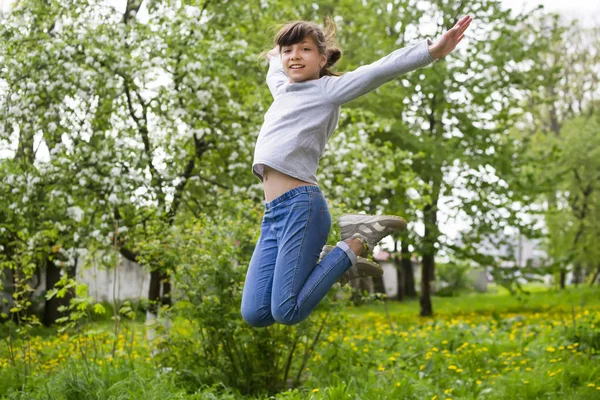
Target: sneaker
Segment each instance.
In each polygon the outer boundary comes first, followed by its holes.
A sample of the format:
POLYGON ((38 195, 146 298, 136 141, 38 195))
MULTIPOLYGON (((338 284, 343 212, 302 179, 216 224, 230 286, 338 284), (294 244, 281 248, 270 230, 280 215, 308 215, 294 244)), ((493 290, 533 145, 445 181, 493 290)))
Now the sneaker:
POLYGON ((405 230, 407 225, 407 221, 400 217, 385 215, 348 214, 347 214, 338 217, 338 223, 341 230, 341 239, 345 240, 353 238, 360 238, 367 242, 368 250, 372 251, 379 241, 393 232, 405 230))
MULTIPOLYGON (((383 270, 380 265, 372 261, 362 257, 357 257, 357 263, 345 272, 338 280, 341 286, 346 285, 351 280, 369 276, 374 277, 379 277, 383 275, 383 270)), ((335 246, 325 245, 320 255, 320 259, 324 258, 327 254, 333 250, 335 246)))

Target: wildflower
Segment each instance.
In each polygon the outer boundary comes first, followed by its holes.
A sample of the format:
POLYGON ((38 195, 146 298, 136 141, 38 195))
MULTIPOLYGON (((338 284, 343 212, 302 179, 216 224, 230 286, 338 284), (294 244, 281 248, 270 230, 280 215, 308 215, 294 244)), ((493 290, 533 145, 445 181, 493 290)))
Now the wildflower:
POLYGON ((595 387, 595 384, 594 383, 590 383, 586 386, 591 387, 595 387))
POLYGON ((554 352, 557 350, 553 347, 550 346, 546 348, 546 351, 549 352, 554 352))
POLYGON ((319 392, 319 388, 316 388, 312 390, 312 393, 316 393, 319 392))
POLYGON ((458 368, 454 365, 450 365, 449 367, 448 365, 448 369, 452 370, 456 370, 458 368))

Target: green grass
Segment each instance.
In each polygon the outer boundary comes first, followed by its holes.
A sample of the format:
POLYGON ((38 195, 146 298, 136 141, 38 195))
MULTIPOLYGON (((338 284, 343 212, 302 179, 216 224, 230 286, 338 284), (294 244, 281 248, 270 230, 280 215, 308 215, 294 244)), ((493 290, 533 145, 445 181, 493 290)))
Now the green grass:
MULTIPOLYGON (((465 295, 453 298, 433 297, 435 316, 420 318, 418 301, 397 302, 393 301, 346 309, 347 323, 328 327, 305 369, 303 386, 271 397, 257 395, 256 399, 438 399, 599 399, 600 393, 600 288, 583 286, 562 291, 529 286, 530 294, 517 299, 503 289, 492 287, 490 293, 465 295)), ((26 364, 19 352, 12 362, 6 346, 0 346, 0 398, 46 399, 241 399, 234 389, 221 386, 206 387, 199 381, 194 389, 182 387, 179 372, 158 367, 153 357, 154 348, 145 340, 145 326, 139 322, 124 324, 120 335, 112 336, 113 327, 106 319, 89 326, 96 332, 83 335, 59 335, 43 329, 28 343, 13 342, 12 347, 20 351, 27 346, 32 350, 26 364), (23 381, 24 367, 29 366, 27 381, 23 381)), ((175 322, 172 329, 185 336, 188 326, 175 322)), ((310 318, 321 318, 323 313, 317 312, 310 318)))
MULTIPOLYGON (((488 293, 471 293, 456 297, 432 297, 434 313, 445 315, 474 313, 481 314, 490 314, 495 311, 503 313, 520 312, 530 312, 554 309, 570 309, 574 307, 590 306, 595 307, 600 306, 600 292, 598 287, 589 287, 589 285, 581 285, 577 288, 569 286, 566 290, 551 289, 538 285, 529 285, 525 287, 527 292, 514 297, 504 287, 492 285, 488 293)), ((386 305, 390 313, 415 315, 419 313, 419 303, 417 299, 400 302, 388 300, 386 305)), ((371 312, 384 313, 386 307, 382 304, 375 304, 349 310, 350 315, 360 316, 371 312)))

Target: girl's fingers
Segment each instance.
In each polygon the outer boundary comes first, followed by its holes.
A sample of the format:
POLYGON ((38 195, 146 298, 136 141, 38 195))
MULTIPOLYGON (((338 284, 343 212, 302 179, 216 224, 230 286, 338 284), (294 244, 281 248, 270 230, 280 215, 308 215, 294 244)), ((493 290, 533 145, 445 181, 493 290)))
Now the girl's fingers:
POLYGON ((473 19, 468 16, 467 16, 463 18, 455 25, 455 28, 458 30, 462 30, 464 31, 469 25, 472 20, 473 19))

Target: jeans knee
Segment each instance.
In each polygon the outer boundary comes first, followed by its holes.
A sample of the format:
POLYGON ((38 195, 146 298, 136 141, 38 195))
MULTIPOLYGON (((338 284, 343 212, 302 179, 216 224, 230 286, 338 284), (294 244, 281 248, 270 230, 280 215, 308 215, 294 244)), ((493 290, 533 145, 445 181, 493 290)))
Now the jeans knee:
POLYGON ((261 311, 257 309, 250 310, 245 307, 241 307, 241 312, 242 316, 246 323, 254 327, 266 327, 271 325, 275 323, 275 321, 272 317, 268 312, 261 311))
POLYGON ((276 322, 281 324, 290 326, 291 325, 295 325, 303 321, 306 317, 301 315, 297 312, 287 310, 287 311, 281 308, 272 309, 272 313, 273 317, 276 322))

